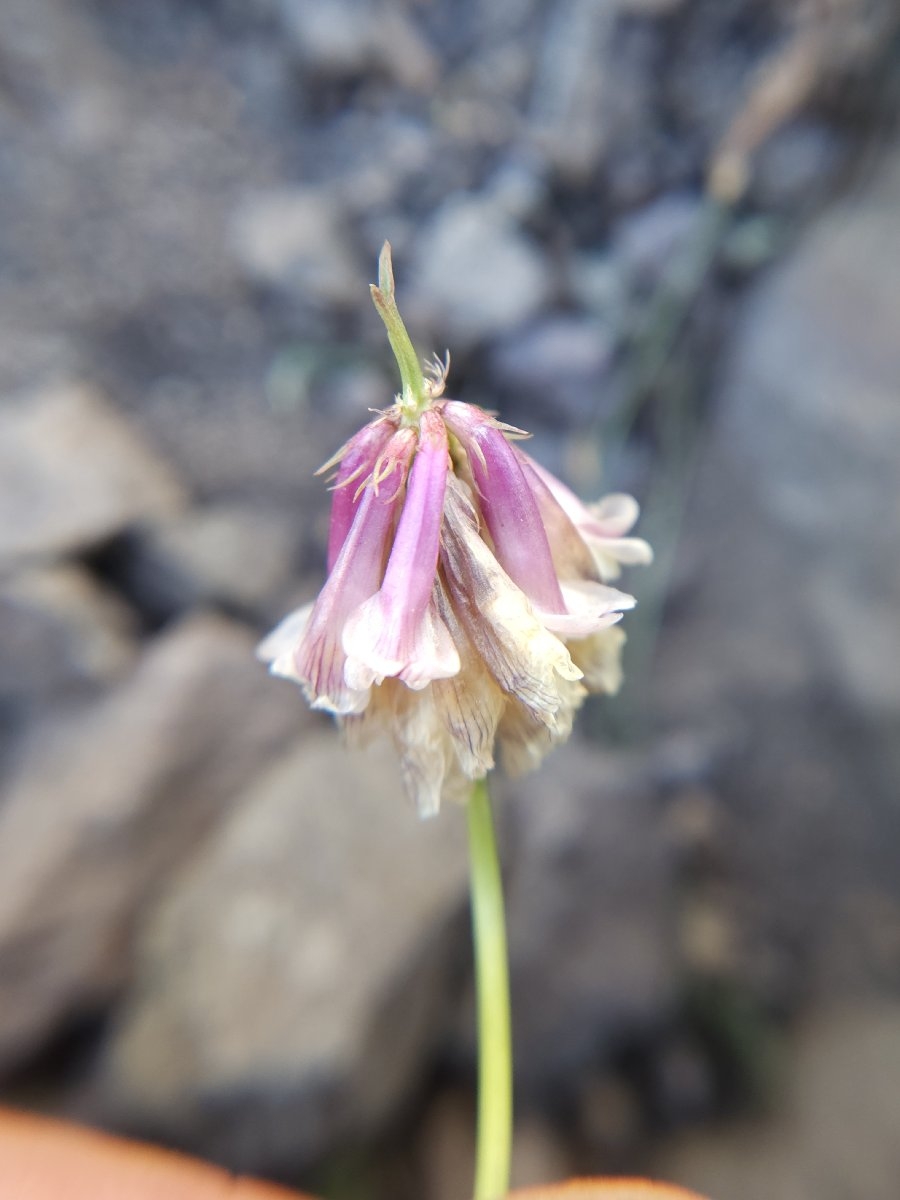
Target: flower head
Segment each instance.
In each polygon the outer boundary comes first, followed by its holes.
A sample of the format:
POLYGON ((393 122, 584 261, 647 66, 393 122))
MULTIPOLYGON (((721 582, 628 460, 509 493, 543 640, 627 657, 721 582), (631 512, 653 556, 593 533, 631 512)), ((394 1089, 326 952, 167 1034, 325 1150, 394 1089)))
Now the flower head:
POLYGON ((575 712, 589 691, 615 691, 620 681, 619 655, 624 636, 615 626, 635 599, 610 585, 622 565, 651 561, 648 543, 628 535, 639 511, 629 496, 611 495, 590 508, 517 445, 526 435, 477 407, 443 397, 447 365, 435 363, 429 379, 424 378, 396 308, 388 246, 384 247, 374 296, 402 371, 403 390, 394 404, 355 435, 323 469, 336 469, 328 549, 328 578, 316 602, 288 616, 262 643, 258 652, 274 673, 299 682, 312 705, 335 714, 353 741, 388 735, 398 750, 407 787, 423 815, 436 812, 443 796, 466 800, 473 782, 492 768, 498 744, 506 767, 515 772, 538 765, 548 749, 569 737, 575 712))

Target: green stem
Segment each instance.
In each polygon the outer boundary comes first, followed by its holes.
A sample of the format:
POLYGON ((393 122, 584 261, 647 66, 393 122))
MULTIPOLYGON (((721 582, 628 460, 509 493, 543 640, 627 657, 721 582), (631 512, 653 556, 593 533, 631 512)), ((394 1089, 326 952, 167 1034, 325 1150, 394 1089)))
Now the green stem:
POLYGON ((512 1059, 509 987, 503 893, 487 781, 477 781, 468 805, 472 916, 477 996, 479 1059, 478 1133, 474 1200, 499 1200, 508 1194, 512 1127, 512 1059))
POLYGON ((390 243, 385 242, 379 258, 379 283, 370 287, 373 302, 386 328, 388 336, 401 376, 401 388, 400 405, 408 419, 414 420, 420 415, 428 400, 423 372, 411 340, 396 305, 390 243))

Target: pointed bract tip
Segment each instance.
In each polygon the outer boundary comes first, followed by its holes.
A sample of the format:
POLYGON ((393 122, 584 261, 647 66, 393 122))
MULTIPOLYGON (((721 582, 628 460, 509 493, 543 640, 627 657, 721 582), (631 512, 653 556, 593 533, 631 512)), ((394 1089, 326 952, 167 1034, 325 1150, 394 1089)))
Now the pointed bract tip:
POLYGON ((390 242, 385 240, 379 256, 378 273, 379 279, 378 288, 386 298, 392 297, 394 293, 394 280, 392 264, 392 254, 390 242))

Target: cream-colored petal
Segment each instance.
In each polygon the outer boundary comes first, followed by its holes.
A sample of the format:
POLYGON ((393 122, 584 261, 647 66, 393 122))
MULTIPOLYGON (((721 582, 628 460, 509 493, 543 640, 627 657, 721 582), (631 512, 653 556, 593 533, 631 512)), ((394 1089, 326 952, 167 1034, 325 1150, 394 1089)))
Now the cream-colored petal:
POLYGON ((541 620, 548 629, 566 638, 584 637, 618 622, 624 612, 634 607, 636 602, 632 596, 602 584, 590 581, 562 584, 562 591, 568 612, 564 614, 539 613, 541 620))
POLYGON ((622 565, 646 565, 653 561, 653 551, 646 541, 636 538, 599 538, 585 534, 585 540, 591 552, 598 571, 603 580, 608 581, 619 579, 622 565))
POLYGON ((442 800, 465 800, 471 792, 471 783, 460 767, 451 735, 448 730, 432 685, 419 692, 411 690, 394 678, 372 689, 372 700, 366 712, 341 721, 350 745, 367 746, 384 736, 390 739, 397 754, 405 790, 422 817, 432 816, 438 812, 442 800))
POLYGON ((568 646, 573 659, 584 673, 583 683, 592 693, 614 694, 619 690, 623 677, 621 659, 622 648, 626 640, 626 635, 620 627, 615 627, 601 630, 590 637, 570 642, 568 646))
POLYGON ((455 762, 451 739, 433 701, 432 691, 428 690, 413 696, 400 709, 394 731, 394 739, 400 758, 401 772, 406 790, 415 803, 420 816, 425 817, 436 815, 439 810, 445 781, 455 762))
POLYGON ((440 581, 436 590, 436 601, 460 655, 461 669, 453 678, 438 681, 433 685, 436 703, 453 742, 457 759, 464 774, 470 780, 481 778, 494 766, 494 744, 497 726, 506 703, 504 695, 476 653, 452 608, 443 585, 440 581))
POLYGON ((580 670, 573 664, 564 644, 544 627, 525 596, 506 575, 472 524, 470 506, 452 485, 447 491, 447 507, 441 557, 443 575, 453 608, 471 643, 502 691, 515 696, 543 720, 551 721, 559 705, 560 680, 580 679, 580 670))
POLYGON ((570 736, 575 714, 588 693, 581 683, 566 681, 561 686, 559 697, 560 702, 552 723, 548 724, 536 718, 534 713, 512 698, 508 704, 498 730, 498 736, 504 767, 510 775, 517 776, 537 768, 550 750, 566 741, 570 736))
POLYGON ((592 519, 603 526, 606 536, 619 537, 627 533, 636 523, 640 514, 640 506, 633 496, 623 493, 610 493, 595 503, 586 506, 592 519))

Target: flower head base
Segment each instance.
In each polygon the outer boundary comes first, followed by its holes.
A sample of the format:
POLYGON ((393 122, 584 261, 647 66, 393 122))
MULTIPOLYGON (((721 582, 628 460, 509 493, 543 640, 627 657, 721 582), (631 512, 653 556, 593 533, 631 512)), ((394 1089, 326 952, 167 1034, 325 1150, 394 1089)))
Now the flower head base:
POLYGON ((350 738, 364 742, 386 733, 398 750, 408 790, 424 815, 436 812, 443 796, 466 800, 473 782, 493 767, 496 744, 513 773, 538 765, 548 749, 569 737, 574 715, 588 691, 615 691, 620 681, 619 654, 624 635, 614 626, 636 601, 608 584, 624 565, 651 561, 648 543, 627 535, 639 512, 632 498, 615 494, 588 508, 515 444, 525 435, 478 408, 442 397, 446 368, 439 364, 432 380, 424 379, 395 306, 388 246, 380 262, 380 287, 372 289, 403 373, 403 391, 395 403, 351 439, 324 469, 337 468, 328 549, 329 576, 316 602, 288 616, 262 643, 258 652, 276 674, 298 681, 313 706, 336 714, 350 738))

